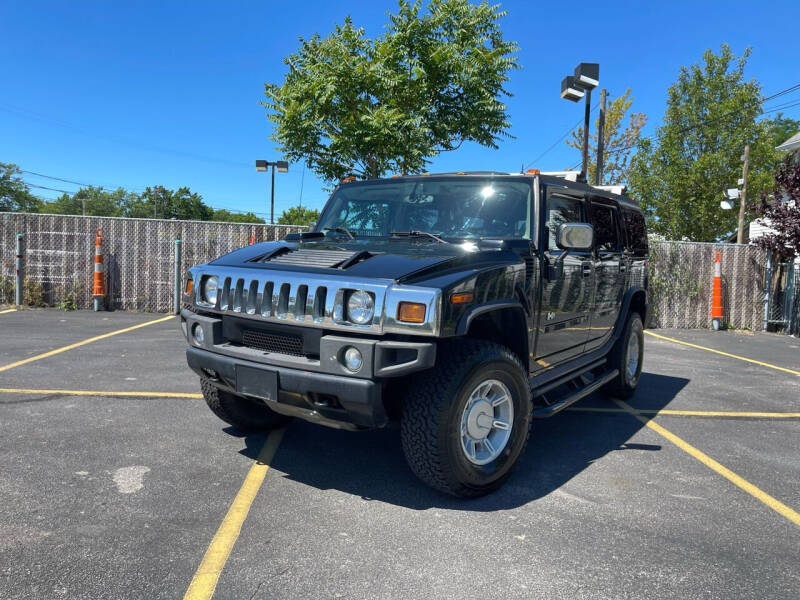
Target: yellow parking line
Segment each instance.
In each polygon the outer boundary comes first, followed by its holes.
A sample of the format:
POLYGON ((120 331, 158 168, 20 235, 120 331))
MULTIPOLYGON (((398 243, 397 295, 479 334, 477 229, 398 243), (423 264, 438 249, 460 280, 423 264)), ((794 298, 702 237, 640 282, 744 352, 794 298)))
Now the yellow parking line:
POLYGON ((247 516, 255 497, 263 482, 272 459, 280 443, 285 429, 271 431, 260 452, 257 460, 250 469, 242 485, 210 544, 184 596, 184 600, 206 600, 212 598, 221 573, 233 547, 240 534, 242 525, 247 516))
MULTIPOLYGON (((631 407, 636 413, 640 414, 656 416, 687 416, 710 417, 751 418, 784 418, 789 419, 800 418, 800 412, 772 412, 750 411, 704 411, 665 409, 656 410, 638 409, 631 407)), ((570 407, 566 410, 580 412, 596 412, 625 413, 629 410, 618 408, 588 407, 570 407)))
POLYGON ((13 308, 11 309, 0 310, 0 314, 8 314, 6 313, 16 312, 16 309, 13 308))
POLYGON ((645 330, 645 334, 649 335, 656 338, 669 341, 686 346, 704 350, 720 355, 759 365, 795 375, 800 377, 800 371, 798 371, 764 362, 714 349, 712 348, 691 343, 658 334, 645 330))
POLYGON ((615 399, 616 404, 651 429, 714 471, 727 479, 735 485, 760 501, 796 525, 800 527, 800 514, 722 465, 698 449, 652 420, 640 414, 632 407, 623 401, 615 399))
POLYGON ((0 393, 11 393, 34 395, 60 395, 83 396, 135 397, 170 398, 202 398, 202 394, 198 393, 154 392, 136 391, 112 391, 88 390, 37 389, 18 388, 0 388, 0 393))
POLYGON ((151 325, 163 322, 170 319, 174 318, 174 314, 161 318, 136 325, 97 336, 92 337, 76 343, 65 346, 37 355, 9 364, 0 367, 0 372, 4 371, 52 356, 97 341, 134 330, 151 325))

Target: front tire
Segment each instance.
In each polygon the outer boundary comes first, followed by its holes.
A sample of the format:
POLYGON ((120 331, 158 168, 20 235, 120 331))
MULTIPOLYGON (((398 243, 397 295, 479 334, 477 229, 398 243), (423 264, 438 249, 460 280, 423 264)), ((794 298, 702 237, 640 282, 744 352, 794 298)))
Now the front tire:
POLYGON ((643 326, 640 315, 634 312, 629 316, 621 336, 614 346, 609 356, 609 366, 619 371, 618 376, 605 386, 604 391, 609 395, 624 398, 629 398, 634 394, 640 378, 644 354, 644 335, 643 326))
POLYGON ((201 387, 204 399, 211 410, 220 419, 245 433, 252 433, 266 431, 280 427, 288 423, 292 418, 274 412, 267 406, 260 402, 236 395, 218 388, 206 378, 201 377, 201 387))
POLYGON ((460 497, 478 497, 499 488, 509 476, 528 442, 532 410, 527 377, 520 361, 510 350, 495 343, 468 340, 442 348, 435 367, 414 380, 405 397, 401 422, 401 438, 405 457, 412 471, 425 483, 443 492, 460 497))

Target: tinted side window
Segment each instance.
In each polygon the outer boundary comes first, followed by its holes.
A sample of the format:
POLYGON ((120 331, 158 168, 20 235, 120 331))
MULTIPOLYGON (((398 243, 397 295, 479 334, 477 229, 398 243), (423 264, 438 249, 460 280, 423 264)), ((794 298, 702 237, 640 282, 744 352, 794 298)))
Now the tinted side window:
POLYGON ((598 251, 613 252, 621 249, 619 242, 618 232, 615 220, 615 212, 612 207, 600 204, 593 204, 591 212, 590 222, 594 228, 595 234, 595 246, 598 251))
POLYGON ((629 248, 637 255, 646 255, 648 252, 648 242, 645 221, 643 214, 634 210, 623 210, 622 212, 628 240, 629 248))
POLYGON ((551 196, 548 200, 548 209, 546 225, 549 235, 548 250, 559 251, 556 241, 556 234, 559 226, 564 223, 583 222, 582 205, 582 201, 577 199, 560 196, 551 196))

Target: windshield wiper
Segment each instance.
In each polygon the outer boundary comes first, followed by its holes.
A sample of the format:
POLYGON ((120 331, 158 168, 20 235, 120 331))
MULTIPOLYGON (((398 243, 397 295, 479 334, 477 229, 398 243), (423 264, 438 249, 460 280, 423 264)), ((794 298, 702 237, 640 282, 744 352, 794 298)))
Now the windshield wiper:
POLYGON ((351 240, 355 239, 355 236, 349 229, 341 227, 324 227, 321 231, 331 231, 347 235, 351 240))
POLYGON ((440 243, 451 244, 438 235, 433 233, 424 231, 416 230, 412 230, 405 232, 391 232, 389 236, 396 237, 410 237, 419 238, 421 237, 433 239, 440 243))

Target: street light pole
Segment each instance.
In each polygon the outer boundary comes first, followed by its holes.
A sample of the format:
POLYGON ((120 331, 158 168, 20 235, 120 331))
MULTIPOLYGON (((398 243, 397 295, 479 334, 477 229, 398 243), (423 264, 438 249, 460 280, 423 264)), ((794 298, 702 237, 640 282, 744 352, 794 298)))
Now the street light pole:
POLYGON ((589 135, 591 104, 591 87, 585 91, 585 104, 584 127, 584 134, 582 150, 582 166, 580 178, 584 181, 587 181, 588 175, 588 157, 589 135))
POLYGON ((579 63, 573 74, 564 78, 561 84, 561 97, 574 102, 578 101, 585 96, 584 135, 582 149, 582 167, 579 180, 587 183, 588 165, 588 151, 591 105, 591 90, 599 85, 599 63, 579 63))
POLYGON ((278 172, 284 173, 288 172, 288 161, 270 161, 258 159, 255 162, 256 171, 263 172, 267 171, 271 166, 271 181, 270 204, 270 223, 274 225, 274 203, 275 181, 275 169, 277 168, 278 172))

